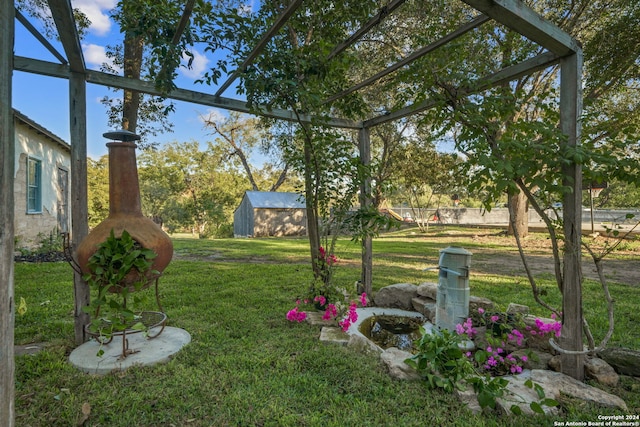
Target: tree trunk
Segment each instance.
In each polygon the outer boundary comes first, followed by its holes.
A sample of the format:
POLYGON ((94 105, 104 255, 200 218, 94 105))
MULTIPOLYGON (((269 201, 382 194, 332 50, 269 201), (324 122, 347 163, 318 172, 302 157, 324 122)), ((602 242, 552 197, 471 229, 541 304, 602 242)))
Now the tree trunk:
MULTIPOLYGON (((144 44, 142 36, 134 37, 125 34, 124 45, 124 78, 140 79, 142 63, 143 49, 144 44)), ((135 91, 128 90, 124 90, 123 107, 122 128, 135 133, 137 128, 138 112, 140 104, 140 93, 135 91)))
POLYGON ((311 141, 309 136, 305 136, 304 147, 304 160, 305 164, 304 168, 305 188, 305 202, 307 214, 307 230, 309 239, 311 260, 313 272, 316 278, 321 277, 321 272, 317 261, 319 256, 320 236, 318 218, 318 209, 312 171, 312 160, 311 141))
POLYGON ((521 190, 516 193, 509 195, 508 201, 510 208, 509 212, 511 217, 512 214, 514 218, 510 218, 508 230, 508 235, 514 235, 515 231, 513 228, 514 222, 518 232, 518 237, 523 238, 528 235, 528 206, 526 196, 521 190))

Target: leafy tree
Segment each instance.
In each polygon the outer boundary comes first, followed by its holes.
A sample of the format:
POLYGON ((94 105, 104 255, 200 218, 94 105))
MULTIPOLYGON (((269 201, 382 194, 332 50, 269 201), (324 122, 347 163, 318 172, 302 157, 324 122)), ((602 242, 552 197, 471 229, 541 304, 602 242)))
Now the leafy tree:
POLYGON ((108 156, 104 155, 98 161, 91 158, 87 158, 87 177, 88 199, 88 226, 95 227, 107 217, 109 213, 109 183, 108 156))
POLYGON ((463 194, 464 187, 463 179, 465 175, 461 172, 461 161, 455 153, 439 153, 430 145, 415 143, 407 146, 402 150, 403 158, 401 169, 402 184, 408 196, 413 214, 421 231, 428 229, 429 220, 437 215, 438 210, 445 201, 450 201, 454 194, 459 196, 463 194), (434 207, 430 212, 428 207, 434 207))
MULTIPOLYGON (((288 109, 294 112, 298 128, 284 157, 303 174, 311 257, 316 277, 322 277, 318 261, 321 242, 320 220, 323 214, 328 214, 332 202, 350 200, 352 198, 330 199, 334 195, 342 195, 346 187, 353 188, 352 183, 346 184, 346 177, 352 176, 353 158, 355 146, 337 132, 324 129, 321 118, 312 124, 303 120, 303 114, 320 118, 331 112, 330 107, 322 102, 325 95, 336 88, 346 86, 345 74, 354 61, 353 55, 342 54, 328 62, 331 47, 348 37, 350 30, 357 22, 367 20, 374 4, 367 2, 334 2, 330 6, 323 2, 305 2, 287 22, 284 29, 272 38, 261 55, 248 67, 242 71, 240 91, 246 95, 248 103, 254 107, 268 106, 288 109)), ((256 34, 263 34, 285 7, 287 2, 267 2, 256 12, 229 10, 219 16, 219 25, 214 25, 206 35, 215 40, 227 40, 233 55, 244 59, 254 44, 256 34)), ((350 96, 335 103, 331 106, 351 118, 363 111, 359 98, 350 96)), ((204 76, 204 83, 216 83, 221 66, 204 76)), ((236 67, 242 65, 238 61, 232 65, 236 67)))
MULTIPOLYGON (((34 18, 42 25, 42 32, 46 37, 51 39, 55 38, 59 39, 55 25, 49 9, 49 5, 47 0, 16 0, 16 7, 18 11, 25 13, 34 18)), ((76 23, 78 34, 82 39, 86 34, 86 32, 90 25, 90 22, 85 14, 78 8, 72 8, 74 18, 76 23)))
POLYGON ((241 177, 236 171, 222 168, 221 158, 224 154, 210 143, 206 151, 200 151, 198 143, 193 141, 186 143, 173 142, 156 151, 148 150, 141 154, 139 164, 143 209, 146 214, 158 219, 170 230, 187 230, 203 238, 229 234, 233 209, 237 206, 244 190, 241 177))
MULTIPOLYGON (((284 163, 280 172, 276 178, 270 185, 261 187, 251 164, 249 158, 257 147, 259 153, 264 155, 268 154, 268 147, 266 141, 270 139, 269 128, 261 127, 259 118, 243 118, 239 113, 231 112, 225 119, 211 115, 205 119, 205 126, 213 130, 214 135, 218 136, 214 142, 227 150, 228 160, 234 159, 238 161, 245 172, 253 191, 258 191, 268 189, 267 191, 276 191, 286 181, 288 170, 288 163, 284 163)), ((270 166, 273 173, 273 165, 270 166)))

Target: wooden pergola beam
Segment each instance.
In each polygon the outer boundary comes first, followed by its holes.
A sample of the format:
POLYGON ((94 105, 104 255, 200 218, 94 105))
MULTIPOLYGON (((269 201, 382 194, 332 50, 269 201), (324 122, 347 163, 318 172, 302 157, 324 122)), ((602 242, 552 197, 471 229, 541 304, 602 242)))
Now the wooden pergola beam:
POLYGON ((19 10, 16 9, 15 12, 16 19, 51 53, 51 54, 63 64, 67 64, 68 63, 65 57, 42 35, 19 10))
MULTIPOLYGON (((177 100, 250 114, 256 114, 271 118, 289 121, 297 121, 298 117, 291 111, 282 109, 271 109, 263 108, 257 111, 249 107, 247 103, 243 101, 207 94, 201 92, 178 88, 166 93, 158 90, 152 82, 138 80, 91 70, 87 70, 85 74, 86 82, 114 88, 133 90, 146 93, 155 96, 165 97, 177 100)), ((15 70, 68 79, 72 72, 68 66, 19 56, 15 56, 15 70)), ((352 129, 361 129, 362 123, 348 119, 332 118, 323 124, 333 127, 352 129)), ((305 115, 301 117, 303 121, 309 123, 318 121, 319 119, 305 115)))
POLYGON ((486 15, 533 41, 552 52, 562 57, 581 52, 581 48, 578 42, 565 32, 550 22, 544 19, 520 0, 461 0, 486 15))
POLYGON ((389 15, 405 2, 407 0, 394 0, 387 5, 381 8, 378 13, 346 40, 335 47, 333 51, 328 55, 327 59, 328 61, 343 51, 358 40, 389 15))
POLYGON ((409 64, 442 46, 476 28, 489 20, 488 16, 480 15, 442 38, 414 52, 403 59, 361 82, 345 90, 326 99, 324 102, 329 103, 334 101, 362 88, 372 84, 376 81, 389 74, 409 64))
MULTIPOLYGON (((543 69, 558 63, 560 59, 557 55, 550 52, 546 52, 530 59, 506 68, 478 79, 478 84, 471 89, 459 88, 459 96, 463 97, 486 90, 490 88, 516 79, 520 77, 543 69)), ((371 127, 399 119, 427 110, 436 106, 438 102, 432 99, 427 99, 425 101, 405 107, 401 109, 362 122, 364 127, 371 127)))
POLYGON ((216 92, 214 96, 221 96, 224 92, 253 61, 263 51, 267 44, 299 7, 302 3, 302 0, 294 0, 283 12, 265 34, 261 38, 249 54, 242 63, 220 87, 216 92))
POLYGON ((69 0, 47 0, 62 44, 69 63, 70 69, 74 72, 78 72, 83 73, 86 69, 79 38, 73 14, 73 11, 69 0))
POLYGON ((12 105, 12 89, 14 34, 14 2, 2 1, 0 5, 0 189, 0 259, 0 423, 8 427, 15 426, 14 388, 15 380, 14 333, 15 304, 14 285, 14 215, 15 141, 14 121, 12 105))

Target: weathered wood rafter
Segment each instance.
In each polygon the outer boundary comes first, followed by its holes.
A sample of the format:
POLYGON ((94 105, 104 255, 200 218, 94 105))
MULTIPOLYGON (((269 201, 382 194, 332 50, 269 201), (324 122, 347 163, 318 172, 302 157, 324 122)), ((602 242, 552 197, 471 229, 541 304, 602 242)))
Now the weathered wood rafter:
POLYGON ((60 39, 72 71, 83 73, 86 69, 84 59, 76 26, 71 5, 69 0, 48 0, 50 10, 58 31, 58 35, 60 39))
POLYGON ((476 28, 489 20, 488 16, 480 15, 442 38, 414 52, 403 59, 383 70, 371 77, 339 93, 328 98, 324 103, 329 103, 371 84, 383 77, 409 64, 442 46, 476 28))
POLYGON ((264 49, 268 43, 299 7, 302 3, 302 0, 295 0, 287 7, 270 28, 261 38, 249 54, 242 63, 220 87, 215 94, 215 96, 221 96, 224 92, 255 59, 264 49))
POLYGON ((63 64, 68 64, 67 60, 31 23, 20 11, 16 9, 15 14, 16 18, 44 47, 63 64))
MULTIPOLYGON (((472 88, 459 88, 458 95, 460 98, 477 93, 516 79, 525 75, 541 70, 558 63, 561 59, 555 53, 547 52, 522 62, 505 68, 499 71, 478 79, 477 84, 472 88)), ((400 119, 432 108, 438 105, 436 101, 428 99, 422 102, 405 107, 363 122, 363 127, 370 127, 400 119)))
POLYGON ((405 0, 393 0, 387 5, 380 9, 377 14, 373 17, 351 36, 345 41, 337 45, 329 55, 326 60, 330 60, 337 55, 342 52, 347 48, 358 40, 373 28, 379 24, 383 19, 390 15, 393 11, 407 1, 405 0))
POLYGON ((517 0, 461 0, 481 12, 514 31, 519 33, 550 51, 562 57, 581 52, 581 48, 578 42, 565 32, 540 16, 521 1, 517 0))

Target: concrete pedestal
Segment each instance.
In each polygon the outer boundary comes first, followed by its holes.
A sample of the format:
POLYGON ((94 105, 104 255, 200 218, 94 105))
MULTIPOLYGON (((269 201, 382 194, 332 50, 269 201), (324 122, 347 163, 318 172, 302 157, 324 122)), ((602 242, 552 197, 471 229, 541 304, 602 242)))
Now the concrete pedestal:
POLYGON ((148 340, 143 333, 127 334, 128 347, 133 353, 122 359, 122 337, 116 336, 109 344, 101 346, 105 353, 98 358, 97 354, 100 349, 100 344, 94 340, 86 342, 72 351, 69 357, 69 361, 73 366, 86 373, 102 375, 115 371, 120 371, 135 366, 148 366, 168 362, 183 347, 191 341, 191 337, 189 333, 181 329, 173 327, 166 327, 160 335, 148 340))

